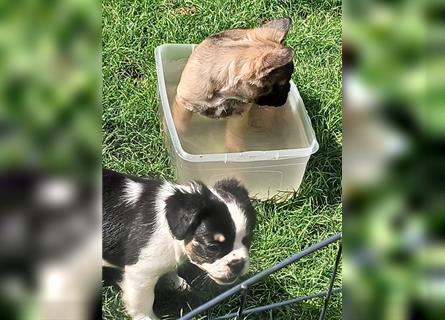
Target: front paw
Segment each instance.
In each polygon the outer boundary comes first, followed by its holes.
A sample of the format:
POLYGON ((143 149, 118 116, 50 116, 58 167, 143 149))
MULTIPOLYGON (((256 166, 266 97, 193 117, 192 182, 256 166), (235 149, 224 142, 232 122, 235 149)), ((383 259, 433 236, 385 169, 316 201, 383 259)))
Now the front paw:
POLYGON ((151 315, 138 315, 132 316, 132 319, 135 320, 161 320, 153 314, 151 315))
POLYGON ((231 136, 227 135, 229 136, 226 136, 225 146, 226 148, 226 152, 232 153, 245 151, 246 150, 244 141, 241 139, 237 137, 231 136))
POLYGON ((184 291, 191 291, 191 288, 189 284, 182 278, 178 276, 173 282, 172 280, 172 286, 175 290, 184 291))

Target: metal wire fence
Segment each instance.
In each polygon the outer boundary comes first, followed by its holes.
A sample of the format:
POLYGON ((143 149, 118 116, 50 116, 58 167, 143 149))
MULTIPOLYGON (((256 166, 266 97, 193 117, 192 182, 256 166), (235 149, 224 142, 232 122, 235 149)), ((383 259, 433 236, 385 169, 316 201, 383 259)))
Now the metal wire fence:
POLYGON ((214 307, 218 305, 228 298, 235 294, 240 293, 240 300, 237 312, 211 318, 208 319, 216 320, 229 319, 233 318, 238 319, 260 312, 266 311, 292 304, 298 303, 312 299, 324 297, 324 301, 320 313, 319 320, 325 320, 330 299, 333 294, 341 292, 341 288, 335 288, 333 287, 341 256, 342 250, 341 242, 339 243, 336 257, 328 285, 327 291, 316 293, 262 306, 245 309, 245 303, 249 287, 262 280, 271 274, 298 261, 302 258, 331 244, 342 239, 342 233, 338 233, 293 255, 273 266, 253 276, 219 295, 207 302, 196 308, 177 320, 188 320, 209 311, 214 307))

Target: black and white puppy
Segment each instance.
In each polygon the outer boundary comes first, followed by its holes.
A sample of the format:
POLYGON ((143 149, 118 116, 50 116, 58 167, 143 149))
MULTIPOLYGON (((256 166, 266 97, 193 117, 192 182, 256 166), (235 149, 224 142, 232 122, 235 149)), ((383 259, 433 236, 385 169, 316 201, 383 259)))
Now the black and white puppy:
POLYGON ((213 188, 206 187, 203 183, 194 181, 184 185, 180 185, 164 181, 128 176, 109 170, 103 169, 103 258, 106 265, 124 269, 122 283, 123 297, 128 313, 136 320, 157 319, 153 312, 154 288, 159 278, 166 273, 177 288, 188 288, 187 282, 176 274, 176 266, 182 262, 188 260, 203 270, 217 283, 223 285, 231 284, 247 272, 249 264, 249 248, 256 219, 256 213, 250 202, 247 191, 236 179, 223 180, 216 183, 213 188))

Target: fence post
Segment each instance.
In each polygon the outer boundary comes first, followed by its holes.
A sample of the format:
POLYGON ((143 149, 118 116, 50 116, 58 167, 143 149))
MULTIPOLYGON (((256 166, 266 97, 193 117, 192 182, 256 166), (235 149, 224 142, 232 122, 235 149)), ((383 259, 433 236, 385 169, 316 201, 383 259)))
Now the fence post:
POLYGON ((239 308, 237 314, 236 320, 241 320, 241 318, 243 314, 244 307, 247 294, 248 288, 249 287, 245 284, 242 284, 241 287, 242 291, 241 292, 241 299, 239 308))
POLYGON ((324 300, 324 304, 320 314, 319 320, 324 320, 326 315, 328 305, 332 292, 334 282, 335 278, 337 272, 340 259, 342 250, 342 246, 340 242, 339 246, 334 266, 334 268, 331 275, 329 285, 326 296, 324 300))

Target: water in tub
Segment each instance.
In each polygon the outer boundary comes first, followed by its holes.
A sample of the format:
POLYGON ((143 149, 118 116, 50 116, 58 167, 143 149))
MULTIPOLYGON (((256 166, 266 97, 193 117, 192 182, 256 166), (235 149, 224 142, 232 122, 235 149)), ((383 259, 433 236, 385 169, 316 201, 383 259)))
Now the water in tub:
MULTIPOLYGON (((308 146, 308 140, 303 129, 302 124, 295 107, 296 102, 289 98, 287 102, 284 106, 276 108, 270 107, 262 109, 257 109, 257 112, 251 113, 247 129, 242 133, 233 130, 232 134, 238 136, 241 134, 243 142, 238 151, 260 151, 290 149, 303 148, 308 146)), ((224 153, 229 152, 234 150, 228 150, 225 139, 227 127, 227 122, 232 120, 230 118, 214 119, 199 115, 194 113, 188 128, 187 134, 183 136, 179 136, 182 146, 186 152, 193 154, 201 154, 224 153)), ((164 67, 168 98, 170 106, 172 107, 180 75, 187 59, 183 58, 178 60, 170 61, 168 65, 164 67)))

